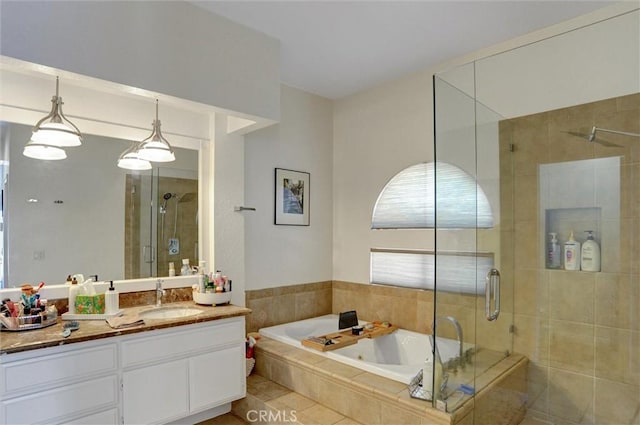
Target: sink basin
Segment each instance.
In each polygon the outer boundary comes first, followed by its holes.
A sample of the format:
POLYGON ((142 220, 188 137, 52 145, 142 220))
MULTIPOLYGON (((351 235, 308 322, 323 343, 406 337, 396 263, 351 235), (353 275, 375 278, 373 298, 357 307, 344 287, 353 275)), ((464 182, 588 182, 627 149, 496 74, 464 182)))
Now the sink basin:
POLYGON ((167 319, 188 317, 197 315, 203 312, 202 310, 186 307, 161 307, 143 311, 138 315, 143 319, 167 319))

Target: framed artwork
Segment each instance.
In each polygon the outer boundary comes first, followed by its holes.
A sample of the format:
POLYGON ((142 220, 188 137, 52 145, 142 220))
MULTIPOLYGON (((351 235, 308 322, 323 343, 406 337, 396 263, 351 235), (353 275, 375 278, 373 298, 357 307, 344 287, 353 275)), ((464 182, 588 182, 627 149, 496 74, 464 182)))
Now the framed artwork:
POLYGON ((309 173, 285 169, 275 168, 275 216, 274 223, 277 225, 288 225, 309 226, 310 175, 309 173))

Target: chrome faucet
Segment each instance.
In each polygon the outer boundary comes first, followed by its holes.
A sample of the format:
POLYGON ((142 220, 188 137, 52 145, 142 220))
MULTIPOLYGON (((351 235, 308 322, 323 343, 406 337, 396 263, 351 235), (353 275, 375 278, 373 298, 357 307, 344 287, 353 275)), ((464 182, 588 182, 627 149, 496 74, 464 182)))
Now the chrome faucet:
POLYGON ((457 337, 459 345, 459 354, 456 360, 460 367, 464 369, 465 363, 464 357, 463 336, 463 332, 461 327, 459 323, 455 317, 451 316, 439 316, 434 321, 431 326, 431 331, 435 338, 436 336, 434 330, 436 323, 442 320, 446 320, 452 323, 456 330, 457 337))
POLYGON ((160 279, 158 279, 156 283, 156 306, 158 309, 161 305, 162 297, 166 294, 165 290, 162 289, 162 282, 164 282, 160 279))

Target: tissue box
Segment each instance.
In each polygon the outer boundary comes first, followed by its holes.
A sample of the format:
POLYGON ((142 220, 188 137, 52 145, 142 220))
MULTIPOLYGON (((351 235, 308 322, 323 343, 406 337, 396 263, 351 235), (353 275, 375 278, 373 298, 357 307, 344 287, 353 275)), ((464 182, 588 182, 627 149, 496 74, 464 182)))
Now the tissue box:
POLYGON ((99 295, 77 295, 75 301, 75 308, 76 314, 104 314, 105 310, 105 297, 104 293, 99 295))

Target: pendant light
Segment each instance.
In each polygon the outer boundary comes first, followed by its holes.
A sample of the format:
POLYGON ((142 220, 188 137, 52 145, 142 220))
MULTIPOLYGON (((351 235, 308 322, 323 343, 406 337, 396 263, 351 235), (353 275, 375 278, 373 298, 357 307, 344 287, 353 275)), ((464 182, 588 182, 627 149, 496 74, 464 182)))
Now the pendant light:
POLYGON ((175 156, 172 148, 168 141, 161 135, 161 123, 158 117, 158 101, 156 98, 156 118, 153 122, 152 133, 149 137, 140 142, 138 152, 138 157, 143 160, 157 162, 170 162, 175 160, 175 156))
POLYGON ((56 94, 51 98, 52 106, 50 113, 39 121, 34 127, 31 141, 39 144, 60 147, 69 147, 80 146, 82 143, 82 136, 78 128, 64 116, 62 109, 63 102, 59 94, 59 78, 56 76, 56 94))
POLYGON ((24 156, 36 159, 45 160, 61 160, 67 158, 66 152, 62 149, 58 147, 45 144, 40 144, 35 142, 32 140, 28 142, 23 151, 24 156))
POLYGON ((150 162, 139 157, 139 151, 140 143, 134 143, 126 150, 121 154, 116 165, 120 168, 131 170, 150 170, 152 167, 150 162))

